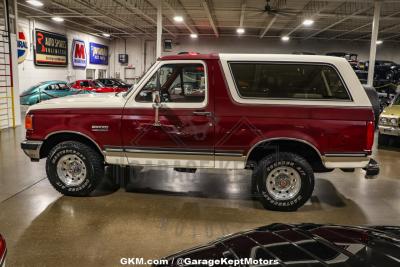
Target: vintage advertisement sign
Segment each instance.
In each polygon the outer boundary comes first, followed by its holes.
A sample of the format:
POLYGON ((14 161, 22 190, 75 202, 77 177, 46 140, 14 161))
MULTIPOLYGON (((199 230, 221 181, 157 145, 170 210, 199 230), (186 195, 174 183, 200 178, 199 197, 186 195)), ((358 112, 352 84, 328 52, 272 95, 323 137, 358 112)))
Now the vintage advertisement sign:
POLYGON ((35 32, 35 41, 36 39, 35 48, 35 65, 40 66, 68 66, 68 55, 67 36, 42 30, 36 29, 35 32))
POLYGON ((22 63, 25 60, 28 53, 28 41, 27 39, 24 31, 20 31, 18 32, 17 47, 18 63, 22 63))
POLYGON ((102 45, 103 44, 93 43, 91 41, 90 46, 90 56, 89 60, 91 64, 97 64, 104 65, 108 65, 108 46, 102 45))
POLYGON ((72 43, 72 66, 78 68, 86 68, 87 64, 87 56, 85 42, 81 40, 75 39, 74 39, 72 43))

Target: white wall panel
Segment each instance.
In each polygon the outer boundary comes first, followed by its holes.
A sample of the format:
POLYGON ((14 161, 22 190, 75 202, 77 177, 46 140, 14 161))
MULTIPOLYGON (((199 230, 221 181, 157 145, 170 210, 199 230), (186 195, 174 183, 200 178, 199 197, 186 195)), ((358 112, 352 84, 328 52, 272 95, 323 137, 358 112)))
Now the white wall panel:
POLYGON ((65 28, 61 24, 59 25, 55 23, 45 23, 38 21, 29 20, 24 18, 19 18, 19 27, 24 30, 27 39, 29 39, 29 51, 27 57, 23 63, 19 64, 18 68, 19 72, 19 92, 21 92, 33 85, 39 82, 49 80, 62 80, 71 82, 80 79, 85 79, 86 75, 85 69, 73 68, 71 62, 71 55, 72 41, 74 38, 82 40, 86 42, 87 64, 87 68, 94 69, 106 69, 109 73, 110 59, 108 66, 102 65, 97 65, 89 64, 89 42, 94 42, 103 44, 109 46, 109 54, 110 52, 110 42, 108 39, 97 37, 77 31, 73 31, 65 28), (61 34, 66 34, 68 41, 68 67, 51 67, 35 66, 33 61, 34 57, 33 42, 34 28, 45 30, 61 34))

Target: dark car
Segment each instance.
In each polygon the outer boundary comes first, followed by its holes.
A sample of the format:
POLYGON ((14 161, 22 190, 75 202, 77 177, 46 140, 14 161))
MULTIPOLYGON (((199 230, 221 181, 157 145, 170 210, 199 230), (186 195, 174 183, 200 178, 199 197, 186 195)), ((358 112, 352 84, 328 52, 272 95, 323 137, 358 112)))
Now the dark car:
POLYGON ((328 56, 332 56, 345 58, 348 62, 349 62, 353 69, 359 69, 359 66, 358 55, 354 53, 342 52, 330 52, 325 54, 328 56))
POLYGON ((110 87, 116 87, 129 89, 132 85, 133 84, 128 84, 121 80, 121 79, 110 78, 106 78, 104 79, 99 79, 95 80, 98 81, 105 85, 105 86, 110 87))
MULTIPOLYGON (((400 79, 400 67, 396 63, 392 61, 382 60, 377 60, 376 62, 375 60, 374 77, 374 85, 378 90, 381 89, 380 91, 386 90, 394 90, 396 87, 397 83, 399 83, 400 79)), ((367 71, 369 66, 369 61, 365 61, 365 67, 367 71)))
POLYGON ((6 244, 4 238, 0 235, 0 267, 3 267, 5 263, 6 251, 7 253, 6 244))
POLYGON ((305 224, 294 225, 274 224, 227 236, 206 245, 183 251, 165 258, 168 263, 159 264, 154 266, 207 266, 215 260, 221 260, 220 264, 214 266, 265 266, 267 262, 272 266, 356 266, 364 267, 373 266, 381 266, 390 267, 399 266, 400 258, 400 227, 384 226, 362 227, 331 225, 305 224), (243 264, 235 264, 241 260, 243 264), (232 264, 225 264, 230 260, 232 264))

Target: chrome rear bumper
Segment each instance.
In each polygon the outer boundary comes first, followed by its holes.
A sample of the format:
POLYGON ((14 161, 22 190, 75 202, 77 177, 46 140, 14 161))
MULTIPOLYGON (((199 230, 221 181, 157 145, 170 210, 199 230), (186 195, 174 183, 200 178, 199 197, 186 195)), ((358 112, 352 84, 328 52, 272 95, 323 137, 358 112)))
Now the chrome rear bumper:
POLYGON ((25 141, 21 142, 21 147, 26 155, 33 161, 39 161, 40 159, 40 150, 43 143, 43 141, 23 140, 25 141))

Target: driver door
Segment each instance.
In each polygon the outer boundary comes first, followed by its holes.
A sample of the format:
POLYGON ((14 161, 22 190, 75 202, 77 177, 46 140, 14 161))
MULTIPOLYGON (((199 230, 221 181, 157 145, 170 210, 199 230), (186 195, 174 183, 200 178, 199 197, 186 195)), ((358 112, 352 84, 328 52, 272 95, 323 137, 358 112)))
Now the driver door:
POLYGON ((213 115, 214 109, 213 94, 207 79, 209 75, 205 62, 198 60, 186 61, 163 61, 158 64, 139 87, 131 94, 124 111, 122 122, 122 130, 123 148, 129 164, 135 165, 162 166, 189 168, 209 168, 214 166, 214 122, 213 115), (160 92, 161 104, 159 111, 159 124, 155 123, 157 119, 155 117, 156 112, 153 106, 153 99, 152 95, 154 91, 160 92))

